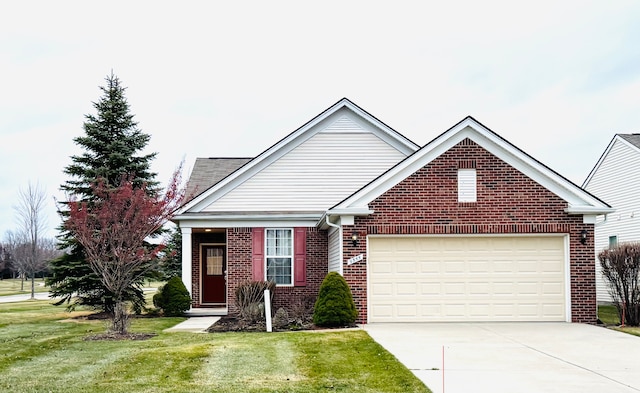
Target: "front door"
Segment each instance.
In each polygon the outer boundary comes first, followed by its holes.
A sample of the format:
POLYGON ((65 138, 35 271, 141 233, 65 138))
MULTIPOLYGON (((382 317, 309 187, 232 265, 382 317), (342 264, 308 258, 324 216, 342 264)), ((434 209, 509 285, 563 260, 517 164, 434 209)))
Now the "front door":
POLYGON ((202 251, 202 303, 226 304, 226 276, 225 278, 226 267, 225 246, 203 246, 202 251))

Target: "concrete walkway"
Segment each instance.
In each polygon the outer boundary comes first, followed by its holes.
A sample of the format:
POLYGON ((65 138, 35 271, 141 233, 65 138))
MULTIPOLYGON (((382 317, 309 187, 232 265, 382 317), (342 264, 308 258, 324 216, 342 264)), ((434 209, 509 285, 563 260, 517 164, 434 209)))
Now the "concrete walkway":
MULTIPOLYGON (((31 293, 21 294, 14 295, 0 296, 0 303, 5 303, 18 302, 22 301, 31 300, 31 293)), ((36 300, 49 300, 49 293, 47 292, 34 293, 36 300)))
POLYGON ((393 354, 429 387, 435 393, 465 393, 469 392, 520 393, 560 392, 565 393, 594 393, 599 392, 640 393, 640 337, 630 335, 591 325, 564 323, 459 323, 399 324, 370 324, 362 326, 374 339, 393 354))
POLYGON ((205 333, 207 328, 217 322, 221 318, 218 316, 200 316, 196 317, 191 317, 184 321, 178 324, 171 328, 165 329, 165 332, 184 332, 201 333, 205 333))

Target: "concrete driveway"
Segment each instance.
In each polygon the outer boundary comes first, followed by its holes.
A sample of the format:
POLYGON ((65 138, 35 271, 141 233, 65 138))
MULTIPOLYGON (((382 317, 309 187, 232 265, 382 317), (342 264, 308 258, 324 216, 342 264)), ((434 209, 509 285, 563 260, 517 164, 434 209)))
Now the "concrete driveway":
POLYGON ((537 393, 560 392, 564 393, 615 392, 619 393, 640 392, 640 338, 591 325, 560 323, 433 323, 418 324, 398 323, 394 324, 368 324, 363 327, 375 340, 392 353, 429 387, 435 393, 467 393, 471 392, 514 393, 537 393))

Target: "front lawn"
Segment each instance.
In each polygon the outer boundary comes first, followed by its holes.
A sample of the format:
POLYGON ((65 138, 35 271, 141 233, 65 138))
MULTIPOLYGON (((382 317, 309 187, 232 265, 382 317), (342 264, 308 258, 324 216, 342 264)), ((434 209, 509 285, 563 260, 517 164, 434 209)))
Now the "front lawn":
POLYGON ((143 341, 88 341, 83 339, 89 335, 104 331, 104 321, 69 318, 83 313, 66 313, 63 308, 51 306, 48 301, 29 301, 16 303, 0 304, 0 391, 15 392, 98 392, 102 393, 133 392, 429 392, 415 376, 361 330, 320 332, 248 333, 163 333, 163 330, 180 322, 184 318, 141 318, 134 320, 132 331, 158 333, 156 337, 143 341))
POLYGON ((598 305, 598 318, 609 328, 630 334, 640 336, 640 327, 631 327, 627 326, 623 327, 620 326, 620 318, 617 311, 616 307, 612 305, 598 305))
MULTIPOLYGON (((30 279, 23 282, 23 279, 2 279, 0 282, 0 296, 8 295, 25 294, 31 294, 31 283, 30 279)), ((46 292, 50 289, 46 286, 42 278, 36 278, 35 283, 35 292, 46 292)))

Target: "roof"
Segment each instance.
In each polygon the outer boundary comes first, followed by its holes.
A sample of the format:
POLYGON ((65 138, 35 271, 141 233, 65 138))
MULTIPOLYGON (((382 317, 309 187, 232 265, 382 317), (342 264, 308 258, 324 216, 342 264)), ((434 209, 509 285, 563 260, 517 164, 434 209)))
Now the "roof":
POLYGON ((636 133, 632 134, 618 134, 618 136, 619 136, 631 144, 635 146, 640 149, 640 134, 636 133))
POLYGON ((568 203, 567 213, 572 214, 596 215, 609 213, 614 209, 596 197, 538 161, 497 134, 470 116, 467 117, 380 176, 329 210, 326 215, 363 215, 370 214, 368 204, 376 198, 463 140, 469 138, 488 151, 515 168, 563 199, 568 203))
MULTIPOLYGON (((343 98, 309 121, 243 165, 237 170, 228 175, 205 190, 200 190, 195 197, 191 199, 179 209, 175 218, 180 219, 182 214, 188 213, 197 213, 205 207, 213 200, 229 191, 248 179, 311 137, 314 133, 318 131, 316 126, 340 111, 344 109, 353 112, 365 121, 373 125, 378 137, 408 155, 416 151, 420 147, 412 141, 393 129, 346 98, 343 98)), ((194 177, 199 176, 194 166, 194 177)))
POLYGON ((244 165, 252 159, 250 158, 221 158, 211 157, 209 158, 197 158, 193 168, 189 179, 187 183, 186 191, 187 199, 190 200, 208 189, 244 165))

